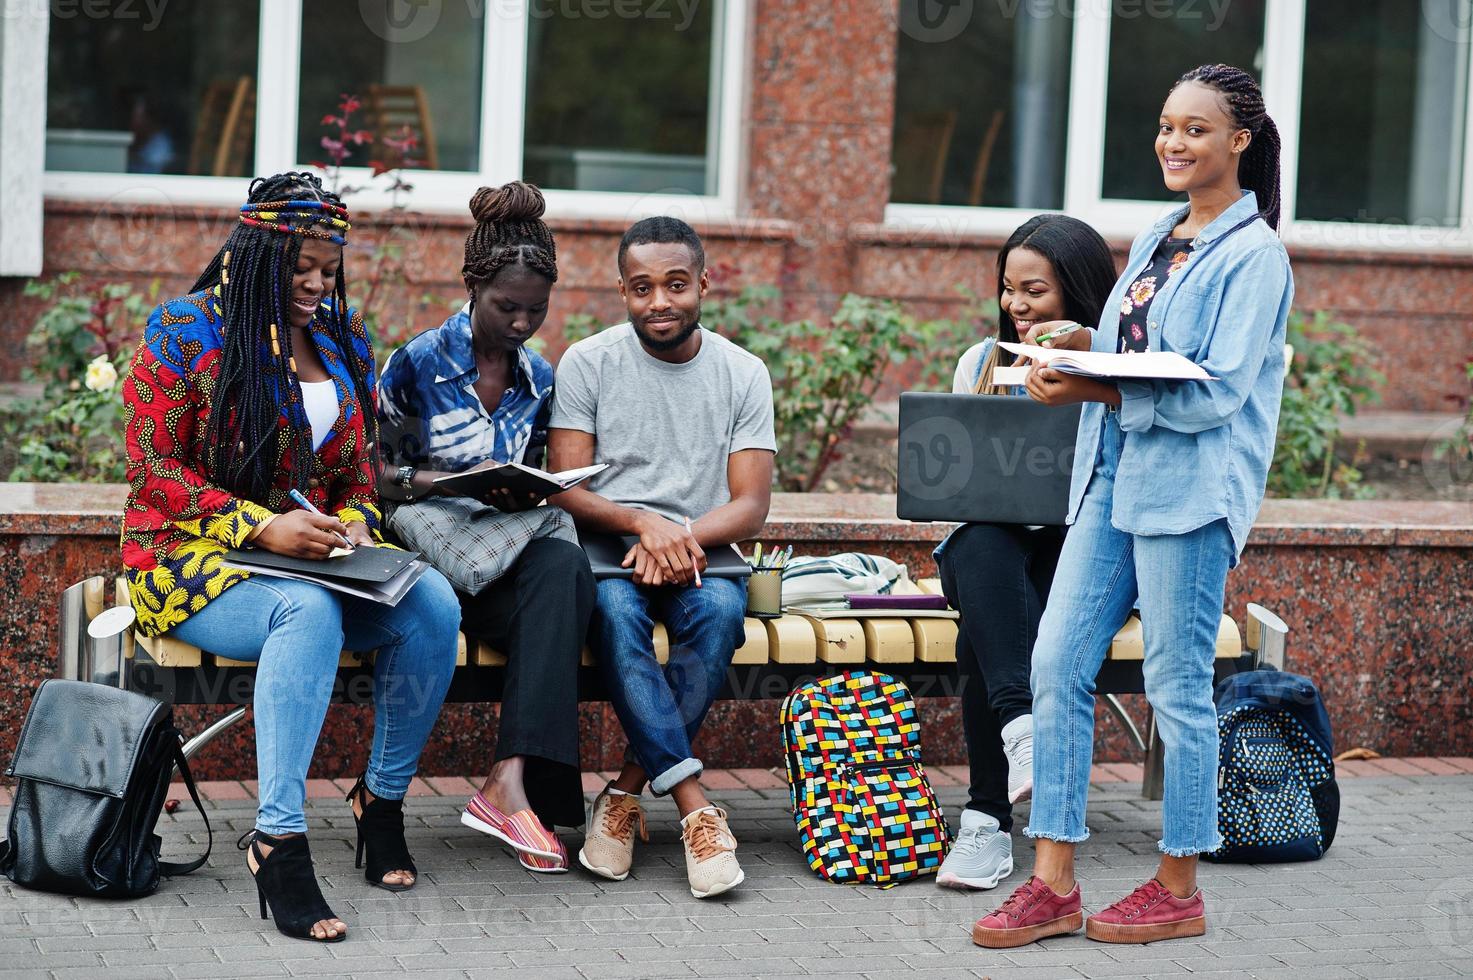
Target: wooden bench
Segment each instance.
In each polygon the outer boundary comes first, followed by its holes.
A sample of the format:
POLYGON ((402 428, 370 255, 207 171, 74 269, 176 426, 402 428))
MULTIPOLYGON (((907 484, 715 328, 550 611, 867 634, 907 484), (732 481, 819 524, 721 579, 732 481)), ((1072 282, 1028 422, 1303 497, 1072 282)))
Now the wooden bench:
MULTIPOLYGON (((780 699, 801 681, 840 670, 869 666, 903 679, 917 697, 956 696, 960 684, 955 667, 957 628, 955 619, 893 616, 863 618, 790 614, 774 619, 746 618, 746 641, 736 651, 720 698, 780 699)), ((99 680, 178 704, 215 704, 238 708, 189 741, 185 754, 192 755, 242 715, 253 695, 254 665, 214 655, 174 638, 121 635, 99 659, 101 643, 86 639, 86 626, 105 610, 106 580, 98 576, 72 586, 63 595, 60 676, 99 680)), ((1152 767, 1159 769, 1159 746, 1149 719, 1144 734, 1121 706, 1115 695, 1144 692, 1142 626, 1134 615, 1117 634, 1097 678, 1097 688, 1139 749, 1147 753, 1147 791, 1150 796, 1152 767)), ((446 701, 452 703, 498 701, 502 694, 505 654, 461 633, 455 674, 446 701)), ((1281 622, 1250 606, 1248 649, 1234 619, 1223 616, 1217 641, 1216 672, 1219 677, 1255 666, 1276 639, 1282 648, 1281 622)), ((364 705, 372 702, 372 653, 343 651, 333 700, 364 705)), ((590 650, 585 647, 578 675, 581 700, 605 700, 604 687, 590 650)), ((668 663, 670 644, 664 624, 655 624, 653 640, 657 659, 668 663)), ((939 593, 939 580, 929 579, 900 587, 914 592, 939 593)), ((130 604, 124 579, 115 581, 114 602, 122 607, 130 604)))

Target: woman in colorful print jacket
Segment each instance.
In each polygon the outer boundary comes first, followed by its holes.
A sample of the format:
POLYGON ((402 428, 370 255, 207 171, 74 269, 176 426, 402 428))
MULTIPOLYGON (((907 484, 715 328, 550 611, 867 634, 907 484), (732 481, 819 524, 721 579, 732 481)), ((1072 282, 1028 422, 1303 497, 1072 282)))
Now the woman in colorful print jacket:
POLYGON ((346 305, 342 260, 349 215, 310 173, 290 173, 253 181, 235 227, 190 294, 164 303, 151 314, 123 391, 129 491, 122 527, 122 554, 139 627, 146 635, 166 635, 232 659, 257 662, 254 701, 260 802, 247 860, 259 890, 263 918, 269 905, 280 932, 298 938, 337 942, 347 930, 321 897, 305 835, 305 779, 332 693, 341 649, 374 650, 375 725, 368 768, 349 796, 370 884, 396 891, 413 886, 416 869, 404 842, 402 802, 455 667, 459 607, 448 581, 430 569, 394 607, 336 593, 309 582, 239 572, 224 563, 226 549, 252 547, 299 558, 324 559, 345 540, 355 547, 374 547, 379 540, 373 355, 361 315, 346 305), (289 495, 295 489, 321 513, 295 507, 289 495))

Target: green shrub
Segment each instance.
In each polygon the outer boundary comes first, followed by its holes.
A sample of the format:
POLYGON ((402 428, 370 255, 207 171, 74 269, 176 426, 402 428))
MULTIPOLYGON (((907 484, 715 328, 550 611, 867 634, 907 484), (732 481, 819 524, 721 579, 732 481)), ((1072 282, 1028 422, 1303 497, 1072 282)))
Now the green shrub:
POLYGON ((5 435, 5 464, 8 481, 123 482, 125 468, 120 380, 127 370, 142 322, 157 303, 157 281, 141 292, 130 284, 106 284, 90 289, 81 288, 77 273, 64 273, 51 280, 29 282, 24 295, 49 301, 25 341, 34 365, 23 372, 24 379, 44 385, 40 397, 20 399, 0 410, 0 427, 5 435))
POLYGON ((1280 497, 1350 497, 1367 495, 1367 489, 1360 486, 1362 475, 1355 465, 1337 458, 1341 418, 1379 400, 1379 387, 1386 378, 1372 366, 1373 347, 1353 327, 1320 311, 1309 318, 1297 311, 1290 316, 1286 341, 1294 347, 1294 357, 1284 389, 1274 456, 1268 479, 1268 495, 1280 497))

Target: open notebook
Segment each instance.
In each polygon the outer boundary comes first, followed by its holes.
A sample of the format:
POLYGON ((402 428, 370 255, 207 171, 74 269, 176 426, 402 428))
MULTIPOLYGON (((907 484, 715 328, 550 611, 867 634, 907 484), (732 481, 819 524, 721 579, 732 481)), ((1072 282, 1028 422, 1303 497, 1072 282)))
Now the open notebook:
MULTIPOLYGON (((1013 353, 1070 373, 1097 378, 1179 380, 1216 380, 1199 365, 1180 354, 1168 351, 1154 351, 1134 353, 1115 353, 1046 348, 1038 346, 999 341, 999 346, 1013 353)), ((1025 383, 1028 370, 1026 366, 1000 367, 994 368, 993 383, 999 385, 1021 385, 1025 383)))

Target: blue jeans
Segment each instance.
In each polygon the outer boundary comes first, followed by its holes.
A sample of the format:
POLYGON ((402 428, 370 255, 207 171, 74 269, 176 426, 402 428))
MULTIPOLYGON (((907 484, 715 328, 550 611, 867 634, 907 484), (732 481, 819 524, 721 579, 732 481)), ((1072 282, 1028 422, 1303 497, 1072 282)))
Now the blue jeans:
POLYGON ((704 578, 702 587, 643 587, 623 578, 599 580, 592 632, 597 657, 608 694, 628 738, 633 758, 650 778, 651 790, 661 796, 681 781, 704 771, 701 761, 693 757, 691 743, 723 683, 734 652, 743 641, 747 583, 738 579, 704 578), (653 615, 664 621, 670 640, 669 662, 662 667, 657 661, 652 641, 653 615))
MULTIPOLYGON (((1028 836, 1075 843, 1088 838, 1085 815, 1092 759, 1096 676, 1112 639, 1133 608, 1139 608, 1144 632, 1144 684, 1165 747, 1164 832, 1159 847, 1170 856, 1186 856, 1214 850, 1219 843, 1217 812, 1218 737, 1213 694, 1213 666, 1227 574, 1235 549, 1225 518, 1183 534, 1132 535, 1113 528, 1111 521, 1117 467, 1125 437, 1113 412, 1104 419, 1100 451, 1076 521, 1065 540, 1032 659, 1035 782, 1028 836)), ((1118 488, 1133 494, 1160 493, 1160 487, 1145 485, 1118 488)))
POLYGON ((259 799, 256 828, 270 835, 305 832, 304 802, 308 769, 334 689, 340 652, 346 647, 355 651, 377 650, 374 663, 375 725, 365 784, 376 798, 403 799, 455 670, 460 609, 454 590, 441 574, 431 568, 394 607, 337 593, 307 582, 257 575, 233 586, 167 634, 226 658, 256 662, 254 701, 259 799))

